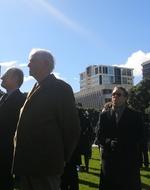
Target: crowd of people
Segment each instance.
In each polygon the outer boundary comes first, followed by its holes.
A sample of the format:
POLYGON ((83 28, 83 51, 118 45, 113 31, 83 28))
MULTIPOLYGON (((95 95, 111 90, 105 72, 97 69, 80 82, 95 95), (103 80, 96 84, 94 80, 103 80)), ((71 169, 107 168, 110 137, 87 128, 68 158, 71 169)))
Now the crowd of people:
MULTIPOLYGON (((1 77, 1 85, 7 92, 0 98, 0 140, 1 144, 0 149, 0 190, 14 190, 14 178, 19 181, 21 190, 79 190, 78 171, 89 172, 89 161, 92 157, 92 145, 95 139, 94 127, 89 118, 89 113, 81 107, 76 107, 73 91, 70 85, 63 81, 56 78, 52 73, 55 66, 55 61, 51 52, 43 49, 33 49, 29 55, 29 74, 36 79, 36 83, 26 97, 19 89, 23 83, 24 74, 21 69, 14 67, 9 68, 1 77), (84 161, 82 159, 83 155, 84 161)), ((128 190, 132 189, 141 190, 140 167, 149 167, 148 152, 148 141, 150 144, 149 125, 144 122, 142 116, 138 111, 128 108, 127 101, 129 95, 126 89, 122 86, 117 86, 113 89, 112 96, 112 101, 106 104, 100 114, 97 124, 96 141, 100 149, 100 154, 102 162, 101 167, 100 181, 99 190, 128 190)))

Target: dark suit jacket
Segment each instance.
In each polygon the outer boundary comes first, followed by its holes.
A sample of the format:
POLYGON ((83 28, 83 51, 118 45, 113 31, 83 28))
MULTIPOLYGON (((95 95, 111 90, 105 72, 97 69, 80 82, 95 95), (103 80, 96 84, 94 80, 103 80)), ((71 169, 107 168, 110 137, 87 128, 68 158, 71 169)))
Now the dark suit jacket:
MULTIPOLYGON (((4 103, 0 105, 0 166, 11 169, 12 162, 13 148, 13 139, 17 124, 19 116, 20 109, 22 106, 25 100, 25 96, 22 92, 21 94, 20 89, 16 90, 6 99, 4 103)), ((2 171, 1 168, 0 171, 2 171)))
POLYGON ((102 155, 102 172, 100 188, 102 190, 113 189, 113 184, 117 185, 115 189, 119 189, 124 190, 134 189, 138 190, 141 189, 140 184, 139 159, 137 149, 138 142, 142 139, 142 118, 139 112, 136 111, 129 108, 125 108, 123 112, 120 120, 117 127, 116 124, 115 114, 112 109, 105 111, 100 114, 100 127, 97 134, 99 143, 103 146, 104 152, 102 155), (116 139, 117 143, 112 147, 111 141, 116 139))
POLYGON ((32 90, 31 91, 28 96, 24 106, 21 111, 22 113, 19 120, 17 134, 17 143, 15 153, 13 171, 15 174, 37 176, 60 175, 63 171, 64 165, 64 161, 68 162, 76 146, 79 139, 80 133, 80 127, 77 112, 75 105, 73 92, 71 87, 66 83, 58 79, 53 75, 51 75, 44 80, 44 81, 36 91, 32 90))

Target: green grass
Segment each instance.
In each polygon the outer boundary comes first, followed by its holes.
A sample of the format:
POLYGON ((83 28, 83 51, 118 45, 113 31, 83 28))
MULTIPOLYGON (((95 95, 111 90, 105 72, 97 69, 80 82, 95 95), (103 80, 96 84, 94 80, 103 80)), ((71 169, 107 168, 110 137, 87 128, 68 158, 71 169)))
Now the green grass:
MULTIPOLYGON (((93 147, 92 150, 92 159, 90 159, 89 164, 89 173, 83 172, 78 172, 79 178, 79 189, 82 190, 98 190, 99 183, 100 177, 100 167, 101 159, 100 161, 99 151, 97 147, 93 147)), ((142 190, 150 190, 150 168, 146 169, 144 167, 139 171, 141 172, 142 190)), ((82 156, 82 158, 83 164, 84 166, 84 161, 82 156)), ((150 160, 150 152, 149 154, 149 162, 150 160)))

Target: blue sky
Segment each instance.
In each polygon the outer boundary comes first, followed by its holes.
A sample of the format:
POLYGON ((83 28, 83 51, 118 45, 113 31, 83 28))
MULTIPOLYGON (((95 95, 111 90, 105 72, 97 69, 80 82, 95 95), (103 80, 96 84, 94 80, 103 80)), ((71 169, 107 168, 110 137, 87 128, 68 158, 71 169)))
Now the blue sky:
MULTIPOLYGON (((86 67, 90 65, 113 65, 124 66, 134 68, 134 84, 137 84, 142 78, 141 63, 150 59, 150 0, 127 0, 125 1, 115 0, 46 0, 1 0, 0 11, 0 54, 1 76, 9 66, 15 66, 19 67, 23 70, 25 77, 24 83, 20 89, 24 92, 28 92, 36 81, 28 75, 29 70, 27 66, 29 53, 32 48, 41 48, 50 50, 54 55, 56 62, 56 67, 54 70, 54 74, 59 78, 63 79, 72 86, 74 92, 78 92, 80 90, 79 85, 79 73, 84 72, 86 67)), ((1 90, 5 91, 2 87, 1 90)))

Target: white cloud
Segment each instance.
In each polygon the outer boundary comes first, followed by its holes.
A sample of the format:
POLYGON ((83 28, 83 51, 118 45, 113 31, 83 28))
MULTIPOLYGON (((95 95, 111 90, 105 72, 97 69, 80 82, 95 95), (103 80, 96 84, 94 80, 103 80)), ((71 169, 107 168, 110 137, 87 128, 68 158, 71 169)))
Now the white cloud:
POLYGON ((17 66, 21 67, 25 67, 29 64, 25 63, 21 63, 23 64, 20 64, 17 66))
POLYGON ((141 64, 146 61, 149 60, 150 60, 150 51, 149 53, 145 53, 140 50, 134 53, 128 58, 126 63, 124 64, 119 65, 117 66, 124 67, 133 68, 134 70, 133 72, 135 77, 138 76, 142 76, 142 68, 141 64))
POLYGON ((24 82, 28 81, 34 78, 31 76, 27 76, 29 77, 24 77, 24 82))
POLYGON ((55 73, 54 71, 53 75, 54 74, 56 78, 66 81, 66 78, 60 77, 60 73, 55 73))
POLYGON ((7 61, 9 62, 4 62, 0 63, 1 66, 6 67, 18 66, 19 67, 24 67, 28 65, 27 63, 22 63, 18 64, 18 61, 7 61))
POLYGON ((4 62, 0 63, 1 66, 7 67, 11 67, 15 65, 16 65, 17 61, 11 61, 9 62, 4 62))
POLYGON ((73 79, 79 81, 78 78, 75 78, 73 79))

